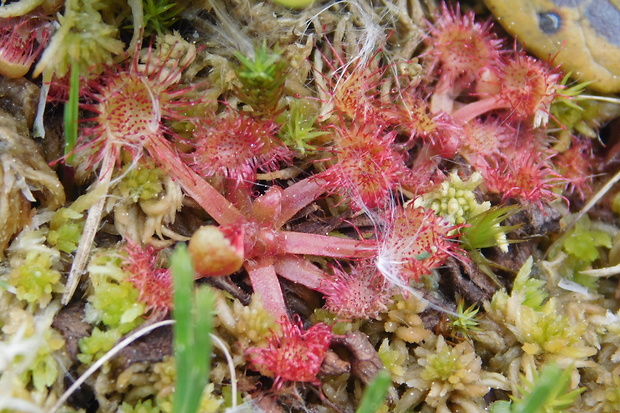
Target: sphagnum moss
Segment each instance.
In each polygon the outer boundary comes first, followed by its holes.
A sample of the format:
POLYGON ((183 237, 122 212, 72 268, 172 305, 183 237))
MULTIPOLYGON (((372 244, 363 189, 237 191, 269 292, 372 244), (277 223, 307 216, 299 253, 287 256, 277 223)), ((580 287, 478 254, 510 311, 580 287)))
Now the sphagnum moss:
MULTIPOLYGON (((556 207, 569 217, 603 179, 595 174, 616 172, 615 156, 594 139, 599 126, 618 111, 616 102, 597 115, 581 85, 572 87, 558 69, 515 49, 465 5, 414 1, 406 8, 392 2, 315 3, 294 11, 274 2, 212 0, 204 8, 184 2, 68 0, 59 15, 51 5, 24 0, 0 7, 0 17, 12 10, 25 17, 0 19, 0 29, 44 48, 47 32, 22 33, 25 23, 57 28, 33 73, 42 73, 58 106, 70 88, 68 128, 77 126, 79 139, 56 172, 40 160, 30 139, 31 111, 20 107, 32 76, 0 83, 3 201, 0 211, 5 227, 0 244, 7 259, 0 268, 0 346, 8 357, 0 367, 0 409, 33 410, 49 408, 62 390, 62 371, 82 371, 142 324, 148 328, 169 315, 171 291, 167 260, 172 246, 189 238, 201 227, 215 230, 230 242, 227 250, 208 237, 194 250, 201 275, 219 287, 214 328, 224 350, 185 353, 181 343, 173 354, 149 335, 122 355, 126 365, 108 364, 92 381, 100 411, 165 412, 173 410, 173 394, 201 393, 203 379, 187 382, 193 356, 213 365, 202 403, 196 396, 189 404, 206 412, 231 407, 236 383, 249 409, 335 412, 361 410, 364 390, 383 367, 390 375, 385 401, 376 400, 376 411, 517 411, 540 401, 547 411, 617 411, 620 355, 617 305, 614 301, 617 219, 611 215, 603 225, 600 212, 571 225, 557 219, 556 207), (78 292, 61 314, 59 301, 70 266, 78 292), (221 252, 236 265, 216 269, 208 251, 221 252), (67 327, 67 312, 79 310, 67 327), (172 364, 182 365, 177 379, 172 364), (82 267, 89 275, 79 282, 82 267)), ((58 110, 44 114, 49 136, 40 144, 52 146, 58 110)), ((188 317, 200 324, 211 320, 208 313, 188 317)), ((93 408, 68 403, 66 409, 93 408)))

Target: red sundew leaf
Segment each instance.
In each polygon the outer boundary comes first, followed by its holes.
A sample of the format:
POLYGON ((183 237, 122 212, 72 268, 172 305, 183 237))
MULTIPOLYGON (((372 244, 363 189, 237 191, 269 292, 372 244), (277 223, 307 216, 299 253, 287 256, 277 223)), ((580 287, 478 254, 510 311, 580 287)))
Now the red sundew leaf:
POLYGON ((389 132, 379 127, 364 126, 336 127, 336 144, 334 150, 337 155, 338 162, 326 172, 326 186, 333 188, 347 196, 352 200, 351 206, 355 209, 382 207, 386 206, 389 201, 391 191, 398 187, 401 182, 409 180, 410 171, 406 166, 402 155, 392 147, 395 137, 395 132, 389 132))
POLYGON ((321 289, 325 294, 325 308, 346 320, 377 318, 381 312, 387 311, 387 306, 392 294, 385 280, 373 264, 367 263, 352 267, 349 273, 335 268, 333 277, 325 280, 322 284, 321 289))
POLYGON ((331 342, 332 335, 330 327, 323 323, 317 323, 304 332, 301 321, 297 315, 293 322, 284 317, 280 323, 282 330, 280 334, 274 333, 268 340, 268 346, 264 348, 251 348, 246 351, 246 355, 252 364, 253 368, 266 376, 275 378, 273 387, 277 392, 285 382, 309 382, 317 385, 320 383, 317 377, 326 352, 331 342))
POLYGON ((193 141, 194 151, 187 156, 190 166, 202 176, 207 177, 219 174, 239 182, 254 181, 257 170, 271 171, 276 170, 280 162, 288 162, 292 161, 293 153, 276 136, 278 126, 275 122, 256 119, 248 115, 233 111, 229 111, 224 117, 219 118, 197 130, 193 141))
POLYGON ((566 180, 566 185, 565 190, 570 194, 577 194, 581 200, 585 200, 592 192, 593 168, 592 147, 590 138, 581 139, 577 138, 573 138, 571 147, 557 156, 553 160, 556 168, 566 180))
POLYGON ((556 95, 556 90, 561 79, 560 74, 544 62, 527 55, 523 52, 517 52, 505 58, 505 62, 501 76, 501 86, 500 99, 510 110, 509 118, 520 119, 534 118, 534 128, 548 123, 550 106, 556 95))
POLYGON ((565 187, 566 180, 554 170, 551 160, 552 154, 545 154, 535 149, 523 148, 488 160, 487 167, 480 170, 484 178, 484 184, 488 191, 501 194, 503 199, 516 198, 524 202, 532 204, 552 201, 560 197, 554 190, 565 187))
POLYGON ((451 235, 459 227, 451 225, 441 217, 435 215, 434 211, 425 209, 421 207, 414 207, 412 202, 404 207, 397 209, 394 216, 390 221, 387 232, 379 248, 379 254, 377 258, 377 264, 384 276, 390 280, 399 284, 403 281, 418 280, 421 276, 429 274, 431 270, 438 267, 457 250, 458 246, 452 239, 459 235, 451 235))
POLYGON ((0 23, 0 75, 12 78, 19 78, 25 76, 28 72, 33 63, 41 53, 47 44, 53 29, 51 24, 40 19, 34 18, 29 18, 18 17, 14 18, 3 19, 0 23))
POLYGON ((139 300, 145 303, 148 310, 163 310, 167 312, 172 307, 172 279, 169 269, 158 268, 157 264, 158 260, 158 256, 157 252, 153 246, 142 247, 130 240, 128 240, 124 250, 128 254, 122 266, 123 270, 131 274, 129 278, 139 292, 139 300))
POLYGON ((466 86, 474 81, 479 72, 484 69, 496 70, 501 64, 501 41, 495 34, 490 31, 492 25, 490 21, 481 24, 475 21, 475 14, 471 12, 461 15, 459 4, 454 8, 448 7, 444 2, 434 24, 430 24, 430 33, 426 40, 430 47, 426 54, 434 64, 441 64, 441 74, 440 87, 448 87, 458 81, 466 86))

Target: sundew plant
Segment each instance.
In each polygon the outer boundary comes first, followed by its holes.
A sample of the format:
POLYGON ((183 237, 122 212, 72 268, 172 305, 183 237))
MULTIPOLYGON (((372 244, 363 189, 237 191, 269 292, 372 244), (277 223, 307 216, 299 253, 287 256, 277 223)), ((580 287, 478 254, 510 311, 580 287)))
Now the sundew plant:
POLYGON ((620 113, 617 100, 588 90, 589 79, 572 78, 552 61, 537 58, 499 29, 481 1, 303 1, 209 0, 202 2, 155 0, 22 0, 0 5, 0 186, 0 331, 0 411, 198 412, 450 412, 619 411, 620 407, 620 313, 617 305, 619 264, 618 147, 608 123, 620 113))

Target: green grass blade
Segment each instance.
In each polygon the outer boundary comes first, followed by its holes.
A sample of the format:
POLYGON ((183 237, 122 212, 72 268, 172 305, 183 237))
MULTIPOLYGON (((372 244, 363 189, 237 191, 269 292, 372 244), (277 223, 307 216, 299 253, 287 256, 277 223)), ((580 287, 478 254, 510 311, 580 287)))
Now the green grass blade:
POLYGON ((380 370, 376 377, 373 380, 366 389, 356 413, 375 413, 384 402, 389 387, 391 383, 390 373, 385 370, 380 370))
POLYGON ((211 346, 210 334, 212 327, 211 315, 212 311, 213 296, 207 288, 202 287, 194 294, 193 290, 194 272, 189 254, 185 244, 181 244, 175 250, 171 258, 171 267, 174 279, 174 307, 173 316, 176 321, 174 328, 174 351, 176 363, 177 377, 173 409, 174 412, 195 413, 198 409, 204 388, 207 383, 210 366, 211 346))
MULTIPOLYGON (((78 66, 72 64, 71 69, 70 82, 69 99, 65 106, 64 111, 65 146, 65 155, 70 154, 76 144, 78 132, 78 120, 80 77, 80 72, 78 66)), ((72 162, 74 157, 72 154, 67 158, 67 162, 72 162)))

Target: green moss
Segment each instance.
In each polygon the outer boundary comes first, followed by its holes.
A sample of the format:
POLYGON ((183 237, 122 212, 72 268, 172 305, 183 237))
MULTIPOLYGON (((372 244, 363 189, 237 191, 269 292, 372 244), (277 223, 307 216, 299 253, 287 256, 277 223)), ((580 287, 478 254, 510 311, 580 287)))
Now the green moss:
POLYGON ((122 198, 134 203, 143 200, 147 200, 155 198, 163 191, 162 179, 164 178, 165 174, 161 169, 156 167, 152 162, 148 162, 148 164, 140 163, 134 167, 133 165, 126 165, 121 172, 122 178, 115 190, 122 198))
POLYGON ((407 361, 409 358, 409 353, 405 342, 400 339, 396 339, 391 342, 386 337, 382 342, 378 350, 378 354, 384 366, 392 375, 401 377, 405 375, 407 367, 407 361))
POLYGON ((83 215, 70 208, 60 208, 54 215, 50 223, 50 229, 47 236, 47 242, 51 245, 66 253, 70 253, 76 250, 82 234, 84 225, 83 215))
POLYGON ((534 278, 530 278, 533 260, 531 256, 519 271, 510 296, 503 290, 495 293, 488 308, 490 316, 499 323, 506 326, 516 337, 519 342, 523 344, 522 349, 530 355, 562 355, 578 361, 596 353, 596 349, 586 344, 583 337, 588 327, 585 322, 571 318, 565 313, 565 309, 560 305, 555 297, 548 298, 548 294, 545 290, 545 282, 534 278))
POLYGON ((36 304, 43 309, 52 299, 52 293, 60 287, 59 283, 61 275, 59 271, 53 268, 54 260, 50 254, 40 250, 32 250, 27 253, 24 261, 18 266, 12 269, 9 278, 9 283, 15 287, 18 298, 26 301, 30 304, 36 304))
POLYGON ((35 389, 38 391, 42 391, 54 384, 58 378, 60 370, 54 354, 63 348, 65 343, 58 332, 50 328, 43 332, 43 337, 44 343, 40 346, 34 359, 25 373, 24 382, 28 382, 30 378, 35 389))
POLYGON ((465 309, 465 303, 463 299, 460 299, 457 306, 456 312, 457 316, 450 316, 450 327, 454 334, 457 334, 465 337, 469 337, 470 332, 479 331, 479 323, 476 319, 479 309, 475 304, 465 309))
POLYGON ((92 323, 101 322, 111 329, 117 329, 122 333, 126 333, 139 325, 143 320, 139 317, 145 312, 145 306, 138 298, 140 293, 131 282, 125 280, 126 275, 120 268, 120 259, 104 255, 94 259, 88 269, 94 293, 89 296, 86 312, 86 320, 92 323))
POLYGON ((350 321, 342 321, 338 320, 338 316, 331 312, 322 308, 315 309, 311 319, 314 324, 321 322, 331 326, 332 330, 334 334, 342 335, 348 332, 358 330, 362 323, 361 319, 352 322, 350 321))
POLYGON ((153 33, 161 34, 168 30, 171 25, 177 20, 177 16, 182 10, 176 3, 165 0, 142 0, 144 15, 144 33, 146 37, 153 33))
POLYGON ((545 281, 531 277, 531 275, 533 264, 533 258, 530 256, 520 269, 514 281, 511 296, 520 298, 520 303, 535 310, 541 310, 544 302, 549 296, 544 287, 545 285, 545 281))
MULTIPOLYGON (((559 90, 551 106, 550 111, 553 123, 560 127, 558 133, 560 140, 560 144, 558 149, 568 148, 571 138, 575 134, 580 134, 595 139, 599 137, 597 131, 602 124, 608 120, 618 115, 620 107, 617 103, 613 103, 596 100, 590 97, 580 96, 584 91, 590 82, 582 82, 559 90)), ((567 74, 563 79, 561 83, 562 86, 566 85, 571 75, 567 74)))
MULTIPOLYGON (((612 240, 610 235, 605 232, 596 230, 591 228, 591 223, 588 217, 584 215, 568 233, 562 244, 562 250, 568 255, 563 260, 563 264, 560 270, 562 276, 570 280, 586 286, 595 291, 598 285, 598 278, 579 273, 580 271, 591 268, 596 261, 600 258, 601 252, 612 247, 612 240)), ((557 253, 552 256, 558 256, 557 253)))
POLYGON ((586 390, 584 387, 567 392, 571 376, 571 369, 563 369, 554 364, 546 365, 538 372, 534 372, 532 380, 526 379, 524 375, 520 377, 523 384, 519 387, 519 395, 515 396, 511 396, 512 401, 503 401, 495 402, 491 407, 491 413, 543 413, 564 412, 573 404, 579 394, 586 390))
POLYGON ((161 409, 157 406, 154 406, 152 400, 148 399, 149 400, 142 401, 142 400, 138 402, 133 406, 126 402, 123 402, 119 409, 119 413, 160 413, 161 409))
POLYGON ((79 344, 80 354, 76 355, 79 361, 85 364, 90 364, 102 356, 114 346, 122 336, 122 334, 118 329, 104 330, 95 327, 92 332, 91 336, 80 339, 79 344))
POLYGON ((584 262, 587 266, 600 257, 599 247, 611 248, 612 244, 611 237, 607 233, 600 231, 592 230, 589 218, 586 216, 580 219, 570 231, 563 243, 563 248, 565 252, 584 262))

